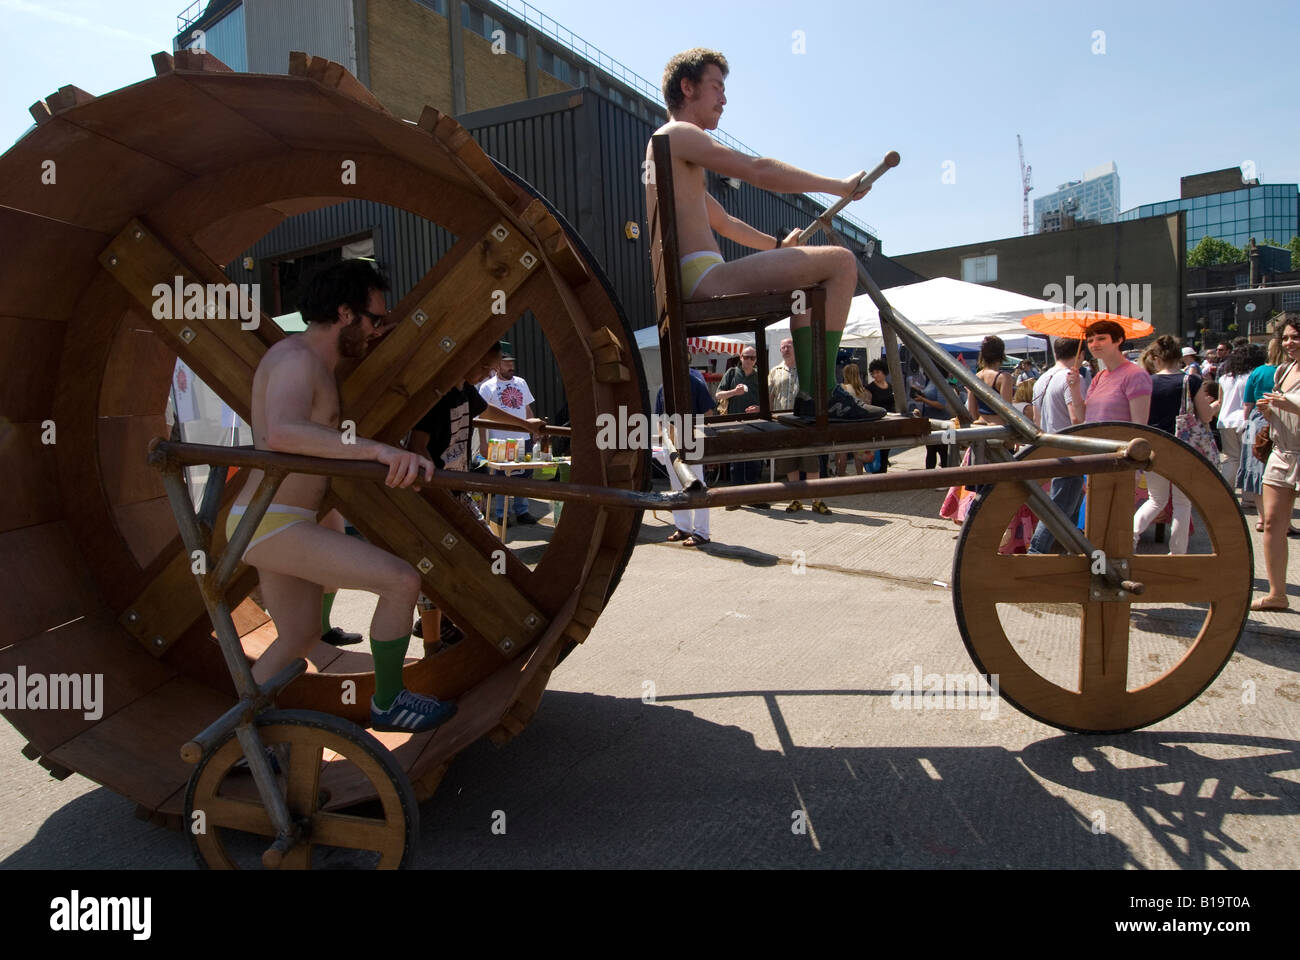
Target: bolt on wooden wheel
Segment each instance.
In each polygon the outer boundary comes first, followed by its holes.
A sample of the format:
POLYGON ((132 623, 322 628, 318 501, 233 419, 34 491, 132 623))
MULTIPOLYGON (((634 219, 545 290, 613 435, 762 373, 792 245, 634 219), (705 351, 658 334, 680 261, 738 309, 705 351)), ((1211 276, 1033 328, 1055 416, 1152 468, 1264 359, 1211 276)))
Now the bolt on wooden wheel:
MULTIPOLYGON (((1215 468, 1196 451, 1160 430, 1128 423, 1081 424, 1062 432, 1119 441, 1140 437, 1152 443, 1154 472, 1170 479, 1188 497, 1199 533, 1185 555, 1134 552, 1133 527, 1136 474, 1129 471, 1088 477, 1085 534, 1111 560, 1128 560, 1128 578, 1146 585, 1143 594, 1098 600, 1092 558, 1079 555, 1000 555, 999 548, 1005 530, 1028 496, 1022 484, 993 485, 973 506, 964 524, 954 560, 953 599, 959 630, 974 662, 1007 701, 1039 721, 1076 732, 1122 732, 1155 723, 1185 706, 1209 686, 1230 658, 1247 616, 1253 575, 1251 542, 1235 498, 1215 468)), ((1070 455, 1058 448, 1034 446, 1021 451, 1016 459, 1027 460, 1070 455)))
MULTIPOLYGON (((346 720, 313 711, 279 710, 263 712, 255 721, 263 743, 274 751, 281 772, 275 777, 293 819, 303 825, 302 839, 284 855, 282 867, 304 869, 314 866, 393 869, 410 865, 419 833, 418 807, 412 786, 389 752, 369 733, 346 720), (357 780, 366 779, 376 800, 346 813, 330 809, 330 797, 354 793, 357 780)), ((199 866, 222 869, 259 866, 275 830, 250 773, 234 766, 245 754, 233 732, 201 760, 190 780, 186 798, 185 827, 199 866)))

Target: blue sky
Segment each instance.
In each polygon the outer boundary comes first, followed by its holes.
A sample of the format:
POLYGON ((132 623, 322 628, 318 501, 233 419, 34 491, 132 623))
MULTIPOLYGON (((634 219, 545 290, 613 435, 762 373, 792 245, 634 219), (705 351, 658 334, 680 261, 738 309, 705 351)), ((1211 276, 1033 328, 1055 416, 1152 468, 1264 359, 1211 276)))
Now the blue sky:
MULTIPOLYGON (((1174 198, 1182 175, 1253 162, 1263 182, 1300 183, 1300 105, 1295 94, 1294 42, 1300 35, 1300 3, 1270 0, 1234 8, 1206 2, 997 2, 978 3, 757 0, 753 2, 534 0, 533 6, 657 85, 668 56, 699 44, 723 50, 732 67, 722 128, 756 150, 826 175, 844 176, 897 148, 904 161, 850 211, 879 230, 886 255, 1020 235, 1022 210, 1015 134, 1021 133, 1034 176, 1032 199, 1110 159, 1120 173, 1122 208, 1174 198), (793 53, 794 31, 802 31, 806 54, 793 53), (956 182, 942 182, 948 162, 956 182)), ((184 0, 0 0, 0 143, 9 144, 30 125, 29 104, 69 82, 98 95, 152 75, 149 54, 169 47, 184 0)))

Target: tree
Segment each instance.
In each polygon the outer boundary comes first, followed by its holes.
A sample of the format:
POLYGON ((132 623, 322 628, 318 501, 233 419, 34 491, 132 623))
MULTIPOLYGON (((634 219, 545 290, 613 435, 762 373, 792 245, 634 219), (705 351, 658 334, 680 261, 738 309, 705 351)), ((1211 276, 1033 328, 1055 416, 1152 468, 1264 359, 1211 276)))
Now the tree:
POLYGON ((1188 268, 1230 263, 1236 263, 1245 261, 1246 257, 1242 250, 1223 240, 1207 235, 1188 253, 1186 263, 1188 268))

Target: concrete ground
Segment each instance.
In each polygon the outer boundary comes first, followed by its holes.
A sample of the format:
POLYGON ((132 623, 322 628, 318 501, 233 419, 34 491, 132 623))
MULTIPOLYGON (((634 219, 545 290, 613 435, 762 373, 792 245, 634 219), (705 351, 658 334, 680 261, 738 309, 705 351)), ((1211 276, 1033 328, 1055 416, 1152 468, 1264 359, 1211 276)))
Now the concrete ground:
MULTIPOLYGON (((1125 735, 1064 734, 995 699, 948 709, 902 709, 891 693, 915 675, 973 673, 955 621, 949 588, 957 528, 937 516, 942 490, 837 499, 833 516, 744 509, 712 512, 713 544, 696 550, 662 542, 671 529, 667 516, 647 516, 638 549, 594 632, 555 672, 534 722, 504 749, 479 742, 456 759, 436 796, 422 806, 421 867, 924 867, 1293 868, 1300 865, 1300 614, 1253 614, 1225 671, 1193 704, 1148 729, 1125 735)), ((8 867, 183 867, 192 864, 184 837, 133 820, 131 803, 75 775, 60 784, 20 756, 21 737, 0 724, 0 865, 8 867)), ((1056 607, 1039 605, 1006 612, 1007 631, 1050 672, 1066 677, 1077 662, 1077 624, 1056 607)), ((1133 667, 1156 675, 1182 653, 1202 611, 1163 604, 1133 607, 1133 667)), ((348 593, 336 605, 335 625, 363 631, 373 598, 348 593)), ((921 453, 899 454, 894 469, 920 469, 921 453)), ((511 546, 535 555, 528 527, 511 546)), ((1300 572, 1300 541, 1291 541, 1291 570, 1300 572)), ((1264 584, 1254 523, 1258 589, 1264 584)))

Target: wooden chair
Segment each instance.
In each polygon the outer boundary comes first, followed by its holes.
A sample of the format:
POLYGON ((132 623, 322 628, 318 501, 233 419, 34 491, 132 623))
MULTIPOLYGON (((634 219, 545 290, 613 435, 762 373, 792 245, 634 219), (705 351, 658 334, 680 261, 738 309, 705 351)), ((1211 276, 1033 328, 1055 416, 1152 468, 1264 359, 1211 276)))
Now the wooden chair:
POLYGON ((764 328, 790 315, 797 289, 776 290, 687 299, 682 296, 679 247, 675 219, 675 201, 669 136, 660 133, 651 138, 654 175, 648 197, 651 256, 662 363, 665 413, 683 414, 692 412, 687 337, 747 332, 753 334, 760 380, 759 414, 741 413, 712 417, 697 431, 703 442, 697 445, 698 457, 711 461, 761 458, 819 446, 917 436, 929 431, 928 420, 891 414, 880 421, 830 424, 828 416, 828 386, 825 381, 825 287, 815 285, 803 288, 812 328, 814 421, 811 425, 788 417, 774 423, 766 383, 769 369, 764 328))

